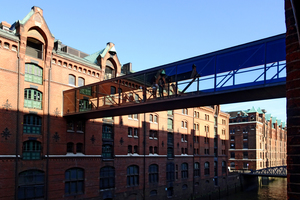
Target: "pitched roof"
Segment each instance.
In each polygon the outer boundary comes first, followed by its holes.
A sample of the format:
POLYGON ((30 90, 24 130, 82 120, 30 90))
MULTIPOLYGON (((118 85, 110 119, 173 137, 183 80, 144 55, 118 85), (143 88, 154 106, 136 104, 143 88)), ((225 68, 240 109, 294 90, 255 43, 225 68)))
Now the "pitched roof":
POLYGON ((99 55, 102 55, 105 49, 103 49, 101 50, 89 55, 89 56, 84 57, 84 59, 92 63, 97 64, 97 59, 99 55))
POLYGON ((259 106, 257 109, 257 111, 259 114, 263 114, 263 112, 259 106))
POLYGON ((249 110, 245 112, 250 113, 257 112, 255 108, 254 107, 253 105, 252 108, 249 110))

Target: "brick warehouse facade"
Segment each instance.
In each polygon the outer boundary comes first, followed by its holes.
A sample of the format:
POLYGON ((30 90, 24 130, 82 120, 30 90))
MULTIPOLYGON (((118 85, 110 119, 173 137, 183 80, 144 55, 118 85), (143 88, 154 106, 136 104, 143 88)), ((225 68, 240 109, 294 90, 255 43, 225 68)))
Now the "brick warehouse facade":
POLYGON ((244 111, 244 110, 228 112, 230 114, 229 129, 230 136, 229 137, 230 144, 229 145, 229 163, 231 170, 256 170, 269 167, 282 166, 286 165, 286 141, 287 139, 285 123, 270 114, 267 114, 266 110, 252 107, 252 108, 244 111))
POLYGON ((62 91, 122 75, 122 67, 118 59, 113 43, 108 43, 104 49, 94 54, 89 55, 64 45, 52 35, 43 17, 43 10, 35 6, 24 19, 11 25, 5 22, 0 23, 0 68, 1 72, 0 87, 2 94, 0 98, 1 105, 0 136, 0 199, 151 199, 200 197, 218 190, 219 192, 238 181, 228 177, 227 167, 229 115, 220 111, 220 106, 188 108, 179 110, 96 119, 84 121, 78 120, 68 120, 62 117, 62 91))
POLYGON ((300 194, 299 173, 300 167, 299 169, 300 160, 299 153, 300 139, 299 135, 300 131, 299 125, 300 119, 300 104, 299 100, 300 94, 300 78, 299 80, 300 72, 300 28, 299 24, 300 20, 300 6, 299 1, 293 0, 285 0, 285 7, 286 29, 286 53, 287 73, 286 86, 287 108, 287 126, 288 124, 287 133, 287 178, 288 182, 287 189, 288 199, 299 199, 300 194))

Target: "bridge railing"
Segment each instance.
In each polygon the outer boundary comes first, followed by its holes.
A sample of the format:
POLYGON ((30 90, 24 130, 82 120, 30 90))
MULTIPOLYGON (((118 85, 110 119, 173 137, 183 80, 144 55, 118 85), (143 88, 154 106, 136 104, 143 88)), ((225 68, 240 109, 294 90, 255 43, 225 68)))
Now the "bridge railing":
POLYGON ((120 106, 127 106, 165 99, 229 90, 264 84, 270 84, 282 81, 285 81, 285 34, 276 36, 246 44, 192 58, 127 75, 66 91, 64 91, 64 107, 63 111, 64 115, 69 115, 74 113, 105 109, 109 107, 120 106))

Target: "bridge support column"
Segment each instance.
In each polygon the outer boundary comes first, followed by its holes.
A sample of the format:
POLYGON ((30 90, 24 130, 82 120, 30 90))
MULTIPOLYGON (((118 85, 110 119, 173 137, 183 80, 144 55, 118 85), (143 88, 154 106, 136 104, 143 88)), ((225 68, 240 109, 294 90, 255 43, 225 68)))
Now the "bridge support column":
POLYGON ((300 26, 300 2, 297 0, 285 0, 286 32, 286 70, 287 74, 286 81, 287 114, 287 181, 287 189, 288 199, 299 199, 300 193, 300 177, 299 173, 300 167, 299 168, 300 162, 299 150, 300 148, 300 77, 300 50, 299 46, 300 26))
POLYGON ((269 177, 262 177, 261 180, 262 181, 262 185, 268 185, 269 183, 269 177))

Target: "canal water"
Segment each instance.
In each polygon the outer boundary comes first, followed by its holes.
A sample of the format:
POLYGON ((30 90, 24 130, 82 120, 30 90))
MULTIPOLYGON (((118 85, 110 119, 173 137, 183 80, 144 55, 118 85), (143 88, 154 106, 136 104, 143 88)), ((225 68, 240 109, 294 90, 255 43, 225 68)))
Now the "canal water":
POLYGON ((259 186, 258 188, 253 190, 240 192, 220 199, 223 200, 283 200, 287 199, 287 179, 285 178, 277 178, 272 181, 270 181, 268 185, 262 185, 261 180, 260 181, 259 186))

